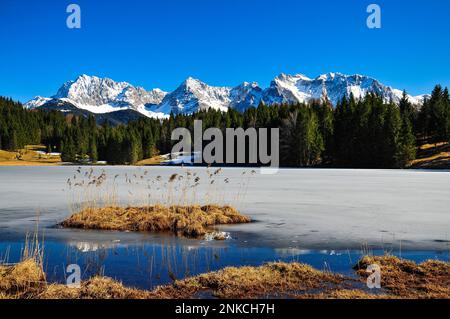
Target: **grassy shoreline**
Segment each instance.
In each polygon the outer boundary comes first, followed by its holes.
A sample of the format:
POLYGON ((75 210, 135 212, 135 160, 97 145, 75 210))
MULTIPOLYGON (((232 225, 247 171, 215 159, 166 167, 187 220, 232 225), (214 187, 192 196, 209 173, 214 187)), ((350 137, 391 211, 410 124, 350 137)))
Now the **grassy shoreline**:
POLYGON ((0 150, 0 166, 57 166, 62 164, 60 155, 47 154, 44 145, 29 145, 22 149, 15 151, 8 151, 0 150))
POLYGON ((186 299, 206 296, 223 299, 236 298, 288 298, 353 299, 357 298, 368 299, 424 299, 450 299, 450 293, 450 263, 432 260, 419 264, 391 256, 366 256, 359 261, 355 268, 356 278, 350 278, 339 274, 317 270, 306 264, 275 262, 256 267, 228 267, 221 270, 175 281, 169 285, 160 286, 151 291, 126 287, 121 283, 111 278, 98 276, 82 282, 80 288, 70 288, 65 285, 47 282, 41 262, 29 258, 15 265, 9 266, 0 266, 0 299, 186 299), (380 265, 382 273, 381 279, 382 291, 364 290, 360 288, 365 282, 368 275, 366 271, 367 265, 374 263, 380 265))

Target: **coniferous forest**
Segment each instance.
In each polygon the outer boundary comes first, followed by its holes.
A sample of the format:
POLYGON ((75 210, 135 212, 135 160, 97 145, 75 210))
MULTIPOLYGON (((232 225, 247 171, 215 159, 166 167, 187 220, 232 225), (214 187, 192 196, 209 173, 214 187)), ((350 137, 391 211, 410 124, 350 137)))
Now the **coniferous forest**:
POLYGON ((225 112, 210 110, 188 115, 176 115, 164 120, 142 118, 124 125, 114 126, 107 122, 98 124, 94 117, 77 117, 55 111, 33 110, 25 110, 20 103, 7 98, 0 98, 0 149, 14 151, 29 145, 44 144, 49 152, 61 152, 63 162, 76 162, 88 157, 92 162, 105 161, 111 164, 133 164, 143 159, 170 152, 175 141, 171 141, 171 131, 178 127, 185 127, 193 130, 194 119, 202 119, 204 129, 211 127, 225 128, 280 128, 280 162, 282 167, 308 167, 312 166, 366 168, 402 168, 415 158, 417 145, 450 140, 450 101, 448 89, 437 85, 429 98, 420 107, 410 104, 405 94, 399 104, 386 103, 378 96, 369 94, 363 99, 357 100, 352 96, 345 98, 334 108, 326 101, 314 101, 307 104, 271 106, 260 105, 256 108, 251 108, 242 113, 232 109, 225 112))

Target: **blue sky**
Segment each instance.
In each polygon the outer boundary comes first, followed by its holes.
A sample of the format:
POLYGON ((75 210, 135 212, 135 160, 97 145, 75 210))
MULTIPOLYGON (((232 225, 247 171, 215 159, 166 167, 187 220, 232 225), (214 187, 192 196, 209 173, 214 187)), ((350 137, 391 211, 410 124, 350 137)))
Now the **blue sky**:
POLYGON ((436 83, 450 87, 450 18, 450 1, 444 0, 343 0, 339 1, 325 0, 306 1, 298 0, 143 0, 112 1, 100 0, 42 0, 38 1, 0 0, 0 95, 9 96, 24 102, 36 95, 52 96, 62 83, 81 74, 104 76, 142 86, 148 89, 157 87, 169 91, 174 89, 188 76, 196 77, 212 85, 234 86, 244 81, 257 81, 265 88, 278 73, 302 73, 312 77, 328 72, 357 73, 373 76, 388 85, 405 90, 412 94, 428 93, 436 83), (371 3, 380 4, 382 11, 382 29, 375 30, 366 28, 366 6, 371 3), (66 28, 66 6, 71 3, 79 4, 82 11, 82 29, 76 30, 66 28))

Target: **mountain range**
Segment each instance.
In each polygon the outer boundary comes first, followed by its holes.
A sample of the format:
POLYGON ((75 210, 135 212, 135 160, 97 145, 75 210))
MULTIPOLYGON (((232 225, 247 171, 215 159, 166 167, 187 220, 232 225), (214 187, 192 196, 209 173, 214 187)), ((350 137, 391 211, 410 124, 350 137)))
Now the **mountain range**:
MULTIPOLYGON (((312 79, 300 74, 293 75, 281 74, 273 80, 268 88, 262 88, 255 82, 245 82, 235 87, 223 87, 211 86, 197 79, 189 77, 176 89, 172 92, 166 92, 159 89, 153 89, 148 91, 141 87, 137 87, 125 82, 117 82, 107 78, 100 78, 95 76, 81 75, 76 80, 65 82, 53 97, 36 97, 23 106, 28 109, 42 108, 81 115, 94 114, 98 120, 108 119, 113 122, 122 123, 144 116, 155 118, 165 118, 172 114, 189 114, 202 110, 212 109, 225 111, 231 108, 244 111, 250 107, 257 106, 262 102, 268 105, 272 105, 284 103, 290 104, 307 102, 316 99, 326 98, 335 106, 344 96, 348 96, 352 93, 358 99, 363 97, 370 92, 380 95, 386 101, 399 102, 402 96, 402 91, 385 85, 373 78, 361 75, 346 75, 339 73, 328 73, 312 79)), ((419 105, 426 95, 407 96, 412 104, 419 105)))

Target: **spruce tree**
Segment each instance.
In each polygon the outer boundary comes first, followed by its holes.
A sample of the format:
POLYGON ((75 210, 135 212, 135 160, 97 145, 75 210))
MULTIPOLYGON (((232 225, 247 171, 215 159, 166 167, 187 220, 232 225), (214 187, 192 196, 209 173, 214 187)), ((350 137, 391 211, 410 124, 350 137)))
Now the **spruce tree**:
POLYGON ((96 163, 98 160, 97 144, 96 137, 97 136, 93 135, 89 138, 89 146, 88 155, 90 159, 93 163, 96 163))
POLYGON ((64 162, 76 162, 77 160, 76 148, 73 140, 70 134, 67 134, 63 142, 62 147, 61 160, 64 162))
POLYGON ((402 168, 407 166, 410 162, 416 158, 416 141, 413 132, 411 123, 408 117, 402 117, 402 124, 399 137, 396 156, 396 166, 402 168))

